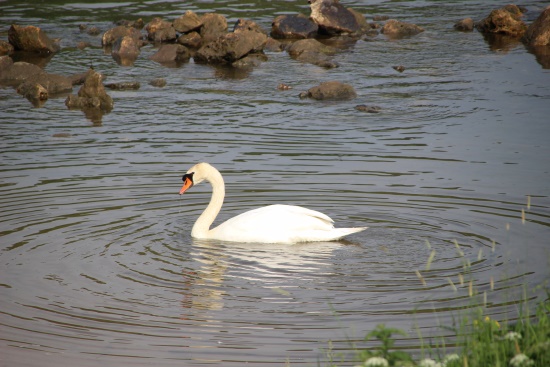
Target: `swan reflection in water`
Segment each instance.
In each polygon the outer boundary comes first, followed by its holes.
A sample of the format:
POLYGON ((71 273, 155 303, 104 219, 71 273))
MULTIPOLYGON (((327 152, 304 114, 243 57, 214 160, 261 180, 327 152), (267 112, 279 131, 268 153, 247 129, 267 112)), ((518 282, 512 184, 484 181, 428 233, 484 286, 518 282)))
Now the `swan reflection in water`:
MULTIPOLYGON (((338 241, 313 242, 294 244, 241 243, 194 239, 191 245, 193 249, 190 253, 191 258, 198 264, 196 270, 183 269, 182 273, 186 287, 182 292, 183 298, 181 303, 184 309, 217 311, 224 309, 224 298, 229 297, 234 298, 231 290, 262 286, 254 289, 254 297, 277 296, 291 296, 292 288, 296 287, 294 280, 306 280, 311 277, 330 276, 334 272, 332 259, 334 255, 334 250, 347 246, 356 246, 351 242, 342 240, 338 241)), ((181 318, 188 318, 185 314, 181 318)))

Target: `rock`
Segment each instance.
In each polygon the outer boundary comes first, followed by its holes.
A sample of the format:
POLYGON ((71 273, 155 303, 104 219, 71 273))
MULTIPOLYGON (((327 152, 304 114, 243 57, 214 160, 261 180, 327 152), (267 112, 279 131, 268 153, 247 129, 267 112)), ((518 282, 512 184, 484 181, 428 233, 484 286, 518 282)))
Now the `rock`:
POLYGON ((234 33, 230 33, 220 36, 218 39, 203 46, 195 53, 194 60, 199 63, 218 64, 231 64, 240 59, 253 52, 258 52, 262 50, 267 41, 267 36, 257 32, 245 31, 234 33))
POLYGON ((43 86, 37 83, 29 81, 22 82, 17 88, 17 93, 21 94, 30 101, 33 102, 40 101, 44 101, 48 99, 48 93, 47 89, 43 86))
POLYGON ((149 84, 155 87, 159 87, 161 88, 165 86, 166 86, 167 83, 165 79, 163 78, 157 78, 150 81, 149 84))
POLYGON ((165 44, 160 47, 157 52, 148 58, 159 63, 181 63, 189 61, 190 57, 190 53, 188 48, 182 45, 178 44, 165 44))
POLYGON ((420 33, 424 31, 424 29, 414 24, 399 21, 394 19, 389 19, 384 25, 381 30, 381 33, 393 38, 401 38, 415 35, 420 33))
POLYGON ((280 83, 279 85, 278 83, 277 89, 280 90, 288 90, 292 89, 292 86, 288 85, 284 83, 280 83))
POLYGON ((296 57, 305 52, 311 52, 327 54, 329 55, 334 54, 338 51, 336 48, 329 46, 325 45, 322 43, 314 39, 304 39, 293 42, 287 49, 287 51, 291 57, 296 57))
POLYGON ((522 40, 529 46, 546 46, 550 45, 550 7, 547 7, 531 25, 527 29, 522 40))
POLYGON ((127 36, 132 38, 138 45, 142 39, 142 34, 136 28, 124 26, 117 26, 105 32, 102 37, 102 46, 109 46, 113 44, 117 39, 127 36))
POLYGON ((141 87, 139 82, 119 82, 117 83, 113 83, 105 84, 105 87, 110 89, 113 90, 137 90, 141 87))
POLYGON ((113 43, 111 53, 113 58, 121 65, 127 66, 132 65, 139 55, 140 51, 138 43, 134 37, 129 36, 125 36, 118 39, 113 43))
POLYGON ((8 55, 13 53, 14 51, 14 46, 7 42, 2 40, 0 40, 0 55, 8 55))
POLYGON ((520 37, 525 33, 527 26, 522 20, 522 12, 520 8, 515 5, 508 5, 502 8, 494 10, 485 18, 475 25, 476 29, 483 33, 490 33, 510 35, 516 37, 520 37))
POLYGON ((338 81, 330 81, 322 83, 318 86, 313 87, 309 89, 307 93, 307 97, 312 98, 318 100, 347 100, 355 98, 357 96, 352 86, 338 81))
POLYGON ((379 113, 381 110, 382 109, 378 106, 356 105, 358 106, 355 106, 355 109, 362 112, 373 113, 379 113))
POLYGON ((0 70, 0 81, 3 81, 5 83, 14 85, 19 84, 29 77, 40 74, 45 72, 39 67, 33 64, 28 63, 24 62, 15 62, 14 64, 10 57, 5 56, 1 58, 4 60, 8 59, 12 62, 3 61, 2 64, 4 65, 0 70))
POLYGON ((474 22, 472 18, 466 18, 462 20, 461 20, 454 24, 454 29, 460 31, 466 32, 473 31, 474 26, 474 22))
POLYGON ((266 31, 259 25, 255 22, 250 20, 238 19, 239 20, 235 23, 233 31, 235 32, 244 31, 252 31, 260 33, 267 35, 267 31, 266 31))
POLYGON ((144 27, 148 33, 147 38, 152 41, 157 42, 164 42, 176 40, 177 36, 174 28, 172 23, 164 20, 158 17, 156 17, 144 27))
POLYGON ((339 64, 331 59, 330 57, 324 54, 310 51, 306 51, 294 58, 298 61, 315 65, 321 67, 329 69, 339 67, 339 64))
POLYGON ((0 82, 3 78, 3 75, 4 71, 10 69, 13 65, 14 63, 12 58, 8 56, 0 56, 0 82))
POLYGON ((13 24, 8 31, 8 38, 9 42, 14 48, 16 50, 41 53, 54 53, 60 50, 59 45, 49 38, 40 28, 33 26, 28 26, 24 27, 13 24))
POLYGON ((201 47, 202 39, 199 33, 198 33, 194 31, 187 34, 184 34, 179 37, 178 36, 177 43, 178 43, 186 47, 194 49, 201 47))
POLYGON ((284 50, 285 46, 280 42, 271 37, 268 37, 264 50, 267 50, 273 52, 280 52, 284 50))
POLYGON ((200 34, 202 39, 202 44, 205 45, 210 42, 217 40, 220 36, 226 34, 228 29, 227 22, 225 17, 219 14, 211 13, 207 13, 201 17, 202 26, 200 30, 200 34))
POLYGON ((187 10, 184 15, 181 16, 173 21, 173 26, 176 31, 180 33, 187 33, 199 30, 202 25, 202 21, 196 13, 190 10, 187 10))
MULTIPOLYGON (((2 60, 0 70, 0 82, 7 85, 18 86, 24 83, 39 84, 48 91, 48 94, 55 94, 67 92, 72 90, 73 86, 71 79, 60 75, 52 74, 47 73, 39 67, 35 65, 20 61, 14 63, 6 60, 8 59, 12 60, 7 56, 0 58, 2 60)), ((24 88, 27 89, 28 85, 24 88)))
POLYGON ((69 95, 65 102, 66 106, 71 109, 74 108, 84 109, 91 108, 100 110, 103 112, 107 112, 111 111, 114 105, 112 98, 105 92, 105 89, 102 83, 102 75, 92 70, 90 70, 84 83, 76 95, 69 95))
POLYGON ((383 15, 375 15, 373 18, 374 21, 385 21, 389 19, 389 16, 383 15))
POLYGON ((338 50, 333 47, 325 45, 314 39, 303 39, 295 42, 287 48, 287 51, 291 57, 299 61, 312 64, 326 68, 334 68, 339 66, 338 64, 330 59, 329 55, 335 54, 338 50))
POLYGON ((39 84, 46 89, 49 95, 53 95, 57 94, 66 93, 72 91, 73 86, 72 81, 70 78, 60 75, 47 73, 43 71, 42 72, 29 77, 24 80, 30 83, 39 84))
POLYGON ((318 25, 304 15, 299 14, 297 15, 281 15, 276 17, 272 23, 271 36, 276 39, 304 39, 316 37, 318 33, 318 25))
POLYGON ((309 0, 311 11, 310 18, 319 26, 319 34, 336 35, 344 33, 352 34, 361 30, 354 14, 347 9, 336 0, 309 0))
POLYGON ((91 28, 87 29, 87 34, 94 36, 96 36, 100 34, 101 32, 99 28, 94 26, 95 27, 89 27, 91 28))

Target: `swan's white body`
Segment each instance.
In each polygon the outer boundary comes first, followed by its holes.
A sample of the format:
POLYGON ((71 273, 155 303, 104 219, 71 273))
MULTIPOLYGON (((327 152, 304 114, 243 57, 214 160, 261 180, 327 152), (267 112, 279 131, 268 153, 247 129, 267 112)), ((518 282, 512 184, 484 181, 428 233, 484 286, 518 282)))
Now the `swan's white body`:
POLYGON ((207 163, 199 163, 187 171, 183 178, 185 184, 180 191, 182 195, 188 188, 205 180, 211 183, 213 191, 210 203, 193 226, 191 234, 193 238, 241 242, 288 243, 319 241, 330 241, 337 240, 347 235, 364 230, 367 227, 353 228, 334 228, 332 219, 323 213, 298 206, 282 205, 272 205, 248 211, 232 218, 212 229, 210 227, 221 209, 225 194, 225 188, 223 178, 217 169, 207 163))

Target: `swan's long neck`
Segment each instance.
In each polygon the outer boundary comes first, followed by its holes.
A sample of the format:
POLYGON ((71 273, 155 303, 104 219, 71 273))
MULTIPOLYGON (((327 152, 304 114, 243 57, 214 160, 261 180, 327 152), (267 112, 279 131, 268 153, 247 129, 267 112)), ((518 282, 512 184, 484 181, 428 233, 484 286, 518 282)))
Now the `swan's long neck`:
POLYGON ((221 209, 224 200, 225 192, 224 180, 221 174, 215 168, 211 167, 205 175, 205 180, 209 182, 212 186, 213 190, 210 202, 193 226, 191 236, 197 238, 207 238, 211 226, 221 209))

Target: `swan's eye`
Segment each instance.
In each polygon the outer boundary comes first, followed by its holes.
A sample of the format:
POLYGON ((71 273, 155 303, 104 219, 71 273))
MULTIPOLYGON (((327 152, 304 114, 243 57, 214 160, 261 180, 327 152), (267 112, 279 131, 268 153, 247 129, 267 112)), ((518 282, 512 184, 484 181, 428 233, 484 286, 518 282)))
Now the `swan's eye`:
POLYGON ((193 178, 194 172, 190 172, 192 173, 187 173, 182 176, 182 180, 184 183, 186 179, 188 179, 192 182, 193 182, 193 178))

